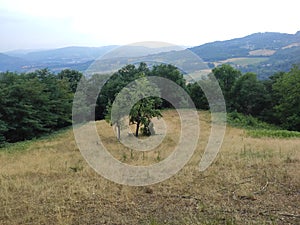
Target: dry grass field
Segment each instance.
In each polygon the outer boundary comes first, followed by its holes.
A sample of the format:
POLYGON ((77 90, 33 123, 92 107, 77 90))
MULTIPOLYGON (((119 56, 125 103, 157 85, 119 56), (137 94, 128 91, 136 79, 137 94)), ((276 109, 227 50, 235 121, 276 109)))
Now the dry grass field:
MULTIPOLYGON (((189 224, 300 224, 300 138, 285 139, 263 138, 252 138, 247 136, 244 130, 231 127, 227 127, 226 135, 221 149, 213 164, 205 172, 199 172, 198 164, 207 142, 210 129, 209 116, 208 112, 200 112, 201 136, 195 153, 190 161, 181 171, 171 178, 163 182, 145 187, 133 187, 116 184, 98 175, 85 161, 76 145, 71 128, 42 139, 11 145, 0 150, 0 225, 29 224, 101 224, 128 225, 189 224)), ((115 138, 111 127, 104 121, 97 122, 99 135, 113 156, 122 162, 134 165, 147 165, 159 162, 169 155, 178 141, 180 126, 176 111, 169 110, 164 112, 164 118, 168 127, 168 132, 162 144, 156 150, 143 154, 123 147, 115 138)))

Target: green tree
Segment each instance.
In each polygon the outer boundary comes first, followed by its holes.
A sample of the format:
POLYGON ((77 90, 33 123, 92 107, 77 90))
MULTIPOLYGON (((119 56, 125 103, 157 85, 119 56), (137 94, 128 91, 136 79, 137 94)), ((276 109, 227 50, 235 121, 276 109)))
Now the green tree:
POLYGON ((43 102, 47 110, 43 110, 48 112, 45 117, 47 121, 47 126, 45 126, 51 130, 54 130, 70 125, 72 121, 71 118, 72 114, 72 110, 73 94, 70 88, 68 81, 59 79, 58 76, 52 73, 48 69, 38 70, 35 73, 37 77, 43 85, 43 92, 47 99, 43 102))
POLYGON ((131 110, 130 115, 130 121, 134 123, 136 123, 136 129, 135 136, 138 137, 140 127, 143 126, 142 131, 143 129, 143 134, 148 136, 151 135, 151 119, 154 117, 158 117, 158 118, 162 117, 160 110, 155 108, 159 100, 156 99, 152 97, 148 97, 142 99, 135 104, 131 110))
POLYGON ((232 90, 232 94, 233 106, 235 110, 244 114, 249 115, 257 116, 261 113, 264 108, 264 107, 266 100, 266 90, 264 85, 257 79, 257 75, 253 73, 247 73, 242 76, 238 78, 232 90))
POLYGON ((187 85, 188 91, 190 95, 190 96, 194 103, 196 108, 199 109, 208 110, 209 108, 208 102, 204 92, 203 91, 198 83, 194 82, 196 83, 190 83, 187 85))
POLYGON ((266 99, 263 111, 262 111, 260 116, 262 120, 266 121, 266 122, 278 125, 280 125, 280 121, 276 115, 274 108, 275 106, 279 104, 280 96, 277 91, 274 90, 273 87, 277 80, 283 76, 284 76, 285 72, 278 72, 271 76, 266 80, 262 80, 263 85, 264 84, 266 91, 266 99))
MULTIPOLYGON (((115 100, 116 95, 127 85, 131 82, 138 78, 142 73, 146 74, 148 71, 148 69, 145 63, 141 63, 137 68, 135 65, 130 64, 125 66, 116 72, 107 80, 105 84, 102 88, 97 99, 96 104, 96 113, 95 118, 98 119, 103 119, 107 113, 107 105, 115 100)), ((102 75, 97 75, 93 76, 91 80, 93 84, 90 86, 93 88, 98 88, 99 84, 99 79, 101 80, 100 83, 102 83, 102 75)))
POLYGON ((277 104, 274 107, 275 115, 279 120, 282 126, 287 129, 300 131, 300 71, 299 67, 295 66, 287 73, 285 73, 279 77, 273 85, 273 90, 279 99, 277 104))
POLYGON ((0 101, 1 105, 0 112, 0 135, 2 140, 4 139, 9 142, 14 142, 39 136, 44 133, 49 132, 71 124, 71 110, 73 94, 70 91, 68 83, 64 80, 58 79, 56 75, 52 74, 49 70, 45 69, 27 74, 6 73, 2 73, 0 77, 0 101))
POLYGON ((38 112, 39 108, 33 107, 32 101, 33 99, 36 104, 43 94, 40 89, 41 85, 39 80, 28 75, 22 74, 20 75, 11 73, 2 74, 1 90, 2 96, 4 93, 5 99, 1 100, 1 105, 0 114, 1 114, 5 124, 7 124, 7 128, 5 134, 5 140, 12 142, 32 138, 37 133, 43 129, 37 116, 39 116, 38 112))
POLYGON ((58 73, 57 75, 59 79, 65 79, 69 84, 71 90, 74 94, 76 92, 77 86, 79 82, 83 76, 83 74, 78 71, 74 70, 66 69, 58 73))
POLYGON ((6 139, 4 133, 8 130, 7 125, 2 119, 2 117, 1 119, 2 115, 0 115, 0 146, 4 143, 6 139))
POLYGON ((159 91, 157 88, 150 84, 146 77, 144 73, 140 73, 138 79, 129 84, 129 86, 124 87, 118 94, 113 103, 108 105, 106 120, 117 127, 118 133, 118 140, 120 137, 120 130, 124 124, 122 123, 123 118, 129 114, 129 118, 130 122, 136 124, 136 129, 135 134, 138 138, 140 128, 143 127, 143 134, 147 135, 151 134, 150 130, 151 122, 152 117, 160 117, 162 116, 160 112, 157 108, 161 104, 161 100, 156 97, 149 97, 152 95, 157 97, 159 91), (131 109, 127 108, 131 106, 133 107, 131 109))
POLYGON ((222 65, 213 69, 212 72, 215 77, 218 81, 221 89, 223 93, 225 99, 227 110, 232 110, 232 103, 233 105, 232 99, 233 95, 232 92, 231 92, 234 85, 238 78, 241 77, 241 73, 240 71, 235 69, 231 66, 228 64, 222 64, 222 65))
POLYGON ((5 112, 6 114, 6 104, 8 99, 7 98, 7 89, 6 91, 7 82, 9 82, 9 80, 14 80, 14 74, 10 73, 6 72, 8 73, 0 73, 0 114, 0 146, 4 143, 6 139, 5 134, 8 130, 8 124, 6 123, 6 119, 4 115, 5 112))
MULTIPOLYGON (((187 86, 186 85, 186 81, 183 76, 183 75, 178 69, 178 68, 170 64, 159 64, 161 65, 156 65, 148 72, 149 76, 153 76, 162 77, 170 80, 174 82, 179 86, 183 88, 184 90, 188 92, 187 86)), ((183 106, 186 105, 186 101, 183 96, 182 96, 180 91, 178 92, 172 88, 167 85, 166 85, 164 89, 161 90, 161 96, 168 96, 169 99, 172 99, 173 102, 176 102, 183 106)), ((162 108, 172 108, 173 106, 168 101, 164 100, 162 102, 162 108)))

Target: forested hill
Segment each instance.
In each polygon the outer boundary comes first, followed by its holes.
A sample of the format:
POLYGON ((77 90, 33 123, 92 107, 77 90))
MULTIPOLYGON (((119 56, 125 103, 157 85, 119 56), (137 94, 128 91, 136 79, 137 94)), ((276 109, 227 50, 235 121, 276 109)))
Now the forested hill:
POLYGON ((277 51, 294 43, 298 43, 300 46, 300 32, 296 33, 295 35, 291 34, 278 33, 270 32, 265 33, 256 33, 242 38, 238 38, 230 40, 224 41, 218 41, 190 48, 190 50, 197 54, 205 61, 214 62, 214 61, 225 60, 229 58, 235 57, 260 56, 264 56, 271 55, 273 51, 277 51), (265 50, 264 52, 261 50, 265 50))
POLYGON ((249 35, 245 37, 224 41, 218 41, 194 47, 189 49, 199 56, 212 67, 225 63, 231 64, 243 72, 253 72, 257 73, 260 79, 264 79, 275 73, 275 72, 282 71, 286 72, 292 68, 293 64, 300 64, 300 30, 296 34, 274 33, 276 32, 257 33, 249 35))
MULTIPOLYGON (((271 75, 279 71, 287 72, 292 68, 293 64, 300 64, 300 30, 295 34, 290 34, 270 32, 252 34, 245 37, 230 40, 213 42, 190 48, 189 49, 203 59, 203 60, 211 69, 225 63, 229 64, 243 72, 253 72, 257 74, 260 79, 266 79, 271 75)), ((17 51, 0 53, 0 71, 8 71, 24 72, 33 71, 36 69, 48 68, 52 71, 57 72, 67 68, 81 71, 85 71, 96 58, 104 55, 111 50, 118 46, 106 46, 102 47, 70 47, 39 51, 17 51)), ((119 57, 121 62, 125 62, 123 66, 133 61, 138 61, 142 56, 144 62, 148 59, 154 60, 163 58, 172 59, 177 59, 180 55, 180 51, 174 51, 174 49, 146 48, 142 46, 127 46, 126 51, 122 47, 122 52, 114 51, 114 58, 119 57), (135 55, 131 55, 134 51, 135 55)))

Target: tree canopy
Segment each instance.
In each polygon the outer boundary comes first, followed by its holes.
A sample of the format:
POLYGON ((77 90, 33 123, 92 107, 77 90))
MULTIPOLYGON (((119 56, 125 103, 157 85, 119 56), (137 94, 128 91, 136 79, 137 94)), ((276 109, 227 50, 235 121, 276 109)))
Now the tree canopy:
POLYGON ((33 138, 53 131, 69 125, 71 124, 72 104, 73 95, 68 81, 60 78, 46 69, 45 69, 26 74, 20 74, 8 72, 0 74, 0 141, 14 142, 33 138))
POLYGON ((283 75, 278 77, 273 85, 273 91, 277 94, 278 100, 277 104, 274 106, 275 116, 277 116, 280 122, 284 128, 292 130, 296 130, 300 131, 300 71, 299 67, 294 66, 288 73, 284 73, 283 75))
MULTIPOLYGON (((175 83, 188 93, 198 109, 209 109, 208 101, 201 87, 196 83, 187 84, 182 73, 175 66, 162 64, 149 67, 144 63, 137 65, 126 65, 111 76, 100 76, 94 75, 88 78, 84 77, 80 72, 68 69, 55 74, 47 69, 38 70, 27 74, 8 72, 0 73, 0 144, 4 142, 14 142, 34 138, 72 124, 72 105, 78 105, 78 111, 73 111, 73 118, 80 117, 82 113, 89 114, 95 113, 95 117, 82 118, 78 121, 88 120, 92 118, 99 119, 107 118, 113 114, 112 106, 119 92, 127 93, 119 100, 116 109, 118 116, 114 116, 115 121, 109 121, 116 125, 123 115, 128 102, 124 97, 135 101, 129 113, 131 121, 138 127, 135 133, 137 137, 141 126, 145 134, 150 134, 151 118, 161 116, 160 109, 173 107, 168 101, 156 97, 150 97, 142 93, 152 92, 156 96, 158 90, 147 82, 147 77, 156 76, 168 79, 175 83), (73 102, 74 94, 81 94, 79 102, 73 102), (97 96, 90 98, 94 93, 98 93, 99 87, 103 87, 97 96), (136 91, 127 87, 131 82, 136 91), (78 87, 79 81, 85 84, 78 87), (85 91, 75 92, 78 88, 85 91)), ((213 69, 212 73, 218 81, 223 92, 227 106, 228 112, 237 112, 257 117, 280 126, 285 129, 300 131, 300 70, 296 65, 288 72, 278 72, 266 80, 258 80, 256 74, 250 73, 241 74, 241 72, 229 65, 222 65, 213 69)), ((184 102, 182 94, 171 89, 167 86, 159 91, 162 96, 168 96, 177 103, 184 102)), ((205 79, 200 82, 209 81, 211 74, 205 79)))

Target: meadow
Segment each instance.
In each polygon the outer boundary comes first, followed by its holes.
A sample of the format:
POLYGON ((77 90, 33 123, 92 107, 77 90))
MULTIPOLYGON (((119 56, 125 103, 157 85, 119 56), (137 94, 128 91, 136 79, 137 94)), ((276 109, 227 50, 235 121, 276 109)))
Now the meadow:
POLYGON ((240 58, 229 58, 229 59, 218 62, 216 62, 216 65, 220 65, 226 63, 232 63, 236 65, 243 66, 259 64, 260 63, 268 60, 268 58, 266 57, 244 57, 240 58))
MULTIPOLYGON (((210 114, 205 111, 199 111, 201 132, 197 148, 192 158, 182 170, 174 176, 163 182, 149 186, 137 187, 126 186, 114 183, 97 174, 87 163, 82 156, 75 142, 73 132, 71 128, 63 130, 44 138, 7 145, 0 149, 0 224, 6 225, 23 224, 137 224, 148 225, 173 224, 300 224, 300 137, 284 137, 251 135, 248 131, 240 128, 228 126, 221 149, 217 157, 209 168, 203 172, 199 172, 198 165, 206 145, 210 130, 210 114)), ((128 149, 118 142, 110 125, 104 121, 97 121, 98 132, 103 143, 114 157, 122 162, 134 165, 149 165, 165 159, 172 152, 178 141, 180 128, 179 118, 175 110, 165 110, 162 115, 169 129, 164 140, 154 151, 144 153, 128 149)))

